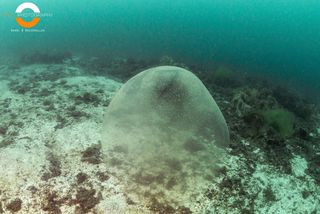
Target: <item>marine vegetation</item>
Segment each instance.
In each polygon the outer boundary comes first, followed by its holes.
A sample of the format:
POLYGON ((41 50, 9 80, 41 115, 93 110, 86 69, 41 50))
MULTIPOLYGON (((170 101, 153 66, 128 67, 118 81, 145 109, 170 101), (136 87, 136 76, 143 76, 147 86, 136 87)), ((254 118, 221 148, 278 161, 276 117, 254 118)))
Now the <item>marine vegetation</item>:
POLYGON ((271 126, 279 132, 281 136, 286 137, 290 137, 294 132, 294 117, 292 113, 287 110, 286 110, 282 108, 278 108, 280 109, 276 109, 266 110, 262 112, 263 117, 266 123, 271 126))

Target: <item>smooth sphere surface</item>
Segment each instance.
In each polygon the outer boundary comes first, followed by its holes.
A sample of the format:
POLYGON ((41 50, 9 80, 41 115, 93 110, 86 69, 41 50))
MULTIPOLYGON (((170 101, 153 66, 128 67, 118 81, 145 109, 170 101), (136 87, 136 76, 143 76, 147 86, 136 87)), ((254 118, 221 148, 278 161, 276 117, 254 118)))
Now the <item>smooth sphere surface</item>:
POLYGON ((212 176, 223 154, 220 150, 229 143, 229 132, 224 118, 218 106, 202 82, 191 72, 178 67, 168 66, 162 66, 146 70, 138 74, 125 83, 112 100, 107 110, 103 132, 102 150, 107 164, 114 169, 114 173, 126 180, 127 188, 132 192, 136 192, 138 196, 145 195, 161 194, 164 201, 171 201, 180 202, 189 200, 191 196, 205 186, 207 177, 212 176), (152 186, 152 191, 148 194, 144 193, 152 186), (195 183, 200 188, 195 188, 195 183))

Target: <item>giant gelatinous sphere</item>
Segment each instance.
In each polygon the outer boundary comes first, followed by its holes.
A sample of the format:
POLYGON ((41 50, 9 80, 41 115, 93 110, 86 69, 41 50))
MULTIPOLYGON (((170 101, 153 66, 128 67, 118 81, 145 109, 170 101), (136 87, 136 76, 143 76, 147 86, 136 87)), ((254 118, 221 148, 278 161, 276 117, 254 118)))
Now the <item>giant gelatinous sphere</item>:
POLYGON ((106 162, 114 173, 123 179, 127 188, 136 193, 137 200, 147 197, 176 204, 183 204, 204 188, 214 175, 217 166, 223 155, 223 147, 229 143, 229 132, 224 118, 218 106, 202 82, 191 72, 181 68, 170 66, 161 66, 144 71, 135 76, 122 86, 109 105, 105 118, 102 146, 104 157, 106 162))

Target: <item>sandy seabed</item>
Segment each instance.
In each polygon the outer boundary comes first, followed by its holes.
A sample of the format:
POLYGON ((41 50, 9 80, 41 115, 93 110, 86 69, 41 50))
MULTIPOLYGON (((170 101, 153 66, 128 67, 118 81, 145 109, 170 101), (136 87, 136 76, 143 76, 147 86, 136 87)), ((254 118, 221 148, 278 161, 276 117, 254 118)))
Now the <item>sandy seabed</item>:
MULTIPOLYGON (((0 213, 166 213, 167 208, 163 205, 156 205, 146 201, 137 201, 129 197, 125 187, 119 178, 106 167, 101 158, 99 143, 101 139, 100 133, 104 114, 111 99, 123 83, 106 76, 91 75, 83 68, 68 64, 38 64, 18 66, 7 65, 3 63, 0 67, 0 213)), ((242 207, 253 207, 254 213, 320 213, 320 189, 312 177, 306 174, 307 162, 303 157, 294 154, 291 160, 292 174, 283 173, 271 165, 259 163, 252 167, 252 172, 248 173, 248 160, 242 156, 230 153, 225 160, 226 171, 211 182, 203 193, 195 196, 195 200, 191 202, 185 202, 185 213, 243 213, 242 207), (242 188, 240 184, 245 185, 245 191, 251 197, 241 196, 244 201, 239 201, 242 188), (225 191, 219 191, 222 185, 226 186, 225 191), (226 177, 233 178, 227 182, 226 177), (235 202, 240 206, 234 206, 235 202)), ((239 143, 243 148, 250 147, 250 142, 243 140, 239 143)), ((253 151, 257 157, 262 151, 258 149, 253 151)))

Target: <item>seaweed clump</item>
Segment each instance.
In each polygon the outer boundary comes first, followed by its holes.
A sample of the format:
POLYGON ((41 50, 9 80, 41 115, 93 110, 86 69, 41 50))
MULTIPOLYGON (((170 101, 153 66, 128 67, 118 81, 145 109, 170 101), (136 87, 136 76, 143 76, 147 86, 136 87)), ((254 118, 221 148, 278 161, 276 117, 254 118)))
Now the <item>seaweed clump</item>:
POLYGON ((86 162, 92 164, 97 164, 101 163, 101 145, 99 144, 88 147, 85 151, 82 152, 82 156, 81 160, 82 162, 86 162))
POLYGON ((88 179, 88 175, 84 173, 81 172, 76 175, 77 183, 78 185, 84 182, 88 179))
POLYGON ((76 100, 76 104, 80 104, 82 103, 89 104, 93 104, 94 106, 98 106, 100 102, 100 100, 98 96, 92 93, 86 92, 84 94, 76 96, 75 98, 76 100))
POLYGON ((22 206, 22 200, 18 198, 17 198, 13 200, 8 204, 6 206, 7 209, 12 212, 19 212, 17 211, 21 210, 22 206))
POLYGON ((277 106, 277 102, 273 96, 272 96, 270 91, 264 88, 260 89, 246 87, 236 90, 235 91, 231 101, 232 108, 234 109, 237 114, 237 116, 242 117, 255 111, 261 110, 265 110, 274 108, 277 106))
POLYGON ((8 129, 8 127, 6 126, 0 126, 0 135, 5 135, 7 133, 8 129))
POLYGON ((60 160, 56 157, 54 155, 50 154, 48 158, 50 164, 49 167, 49 171, 44 173, 42 177, 42 180, 47 181, 52 178, 60 176, 62 172, 61 169, 61 164, 60 160))
POLYGON ((60 207, 63 203, 63 200, 59 200, 56 192, 48 192, 45 197, 45 199, 41 206, 42 210, 45 211, 50 212, 48 213, 60 214, 62 213, 60 209, 60 207))
POLYGON ((272 190, 271 186, 268 186, 267 188, 263 190, 263 195, 265 199, 266 202, 272 202, 277 200, 277 199, 275 195, 273 190, 272 190))
POLYGON ((281 108, 277 109, 275 109, 263 111, 262 114, 264 119, 266 123, 267 124, 271 126, 276 130, 277 130, 282 137, 290 137, 294 132, 294 118, 293 114, 286 110, 281 108))
POLYGON ((96 190, 92 189, 87 189, 80 187, 82 188, 79 188, 76 194, 76 198, 74 201, 74 203, 78 205, 76 208, 76 213, 87 213, 99 203, 101 199, 100 195, 96 197, 96 190))
POLYGON ((10 145, 15 143, 14 138, 12 136, 8 136, 4 138, 0 143, 0 148, 4 148, 10 145))
POLYGON ((149 210, 156 213, 163 214, 173 214, 177 213, 184 214, 190 214, 192 213, 190 209, 186 207, 182 206, 178 207, 179 208, 174 208, 174 207, 168 204, 159 202, 154 196, 151 200, 149 205, 148 206, 149 210))

